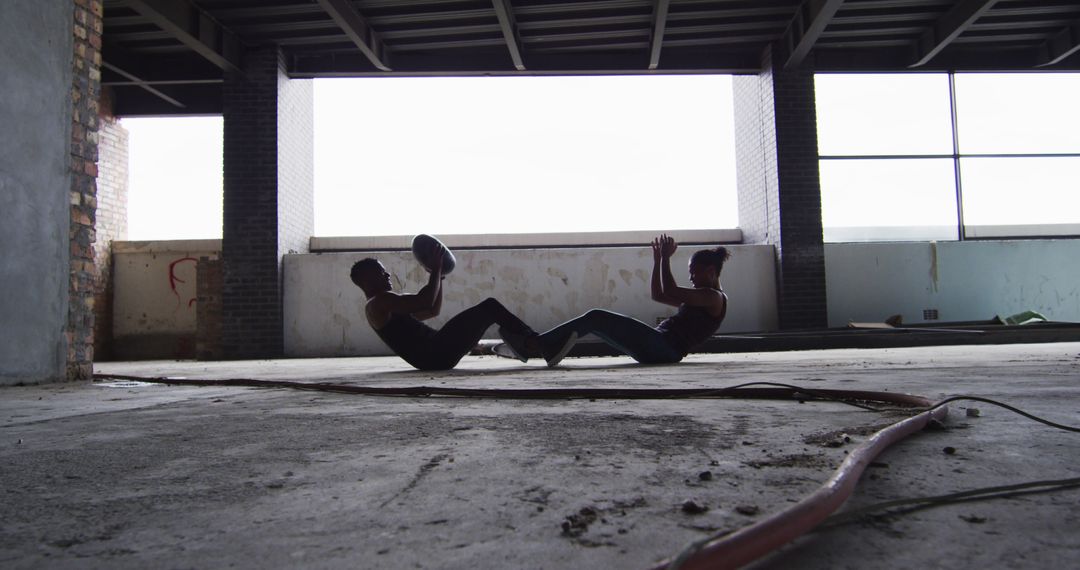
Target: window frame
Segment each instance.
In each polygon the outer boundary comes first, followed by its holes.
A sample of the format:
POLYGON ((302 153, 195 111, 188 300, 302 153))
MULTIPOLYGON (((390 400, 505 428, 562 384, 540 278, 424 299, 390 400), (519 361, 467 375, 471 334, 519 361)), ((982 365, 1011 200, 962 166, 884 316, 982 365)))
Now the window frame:
MULTIPOLYGON (((958 106, 956 94, 956 72, 947 72, 950 115, 950 129, 952 141, 952 153, 861 155, 850 154, 840 155, 818 155, 819 164, 823 161, 852 160, 951 159, 953 163, 956 198, 956 241, 983 240, 1018 239, 1071 238, 1080 237, 1080 223, 1052 224, 969 225, 965 222, 964 211, 964 188, 961 167, 961 159, 980 158, 1080 158, 1080 152, 1030 153, 961 153, 958 123, 958 106)), ((871 237, 860 241, 908 241, 890 239, 881 237, 871 237)), ((830 243, 845 243, 845 241, 829 242, 830 243)), ((816 74, 820 75, 837 75, 835 74, 816 74)))

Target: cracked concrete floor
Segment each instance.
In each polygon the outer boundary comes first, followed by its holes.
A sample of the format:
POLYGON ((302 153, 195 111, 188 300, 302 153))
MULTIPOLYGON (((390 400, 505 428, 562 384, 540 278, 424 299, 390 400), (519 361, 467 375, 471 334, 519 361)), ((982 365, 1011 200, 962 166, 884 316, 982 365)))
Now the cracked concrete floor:
MULTIPOLYGON (((740 400, 561 400, 543 401, 378 397, 278 389, 170 386, 102 380, 92 383, 0 388, 0 566, 7 568, 568 568, 646 568, 710 533, 739 528, 791 504, 827 479, 849 448, 891 418, 839 404, 740 400), (701 513, 685 512, 686 500, 707 508, 701 513), (837 446, 837 434, 847 434, 852 442, 837 446)), ((680 388, 721 387, 751 381, 773 381, 818 388, 896 391, 936 398, 960 393, 996 398, 1061 423, 1080 425, 1080 343, 694 355, 676 366, 639 366, 623 358, 569 358, 557 369, 488 357, 467 357, 457 370, 439 374, 415 371, 393 357, 230 362, 121 362, 96 364, 97 373, 198 378, 255 378, 379 386, 680 388)), ((1075 566, 1080 558, 1080 488, 950 505, 899 515, 879 516, 811 533, 753 565, 760 568, 1038 568, 1075 566)), ((878 457, 843 510, 888 500, 1030 481, 1080 477, 1080 435, 1049 428, 988 404, 955 403, 943 430, 920 432, 878 457), (978 418, 964 414, 969 406, 982 410, 978 418)))

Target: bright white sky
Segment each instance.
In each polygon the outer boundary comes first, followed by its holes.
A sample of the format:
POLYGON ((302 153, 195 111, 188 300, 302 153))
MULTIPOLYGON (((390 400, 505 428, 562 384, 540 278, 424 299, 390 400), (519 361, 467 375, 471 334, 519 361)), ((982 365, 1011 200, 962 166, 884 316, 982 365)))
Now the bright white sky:
MULTIPOLYGON (((730 76, 628 76, 622 77, 389 78, 317 80, 315 86, 315 232, 318 236, 552 232, 735 227, 737 222, 730 76)), ((221 118, 125 119, 122 123, 130 132, 129 240, 204 238, 221 236, 221 118), (187 156, 179 168, 175 157, 187 156)))
MULTIPOLYGON (((318 236, 660 230, 737 227, 732 94, 729 76, 630 76, 618 77, 393 78, 317 80, 315 84, 315 232, 318 236)), ((129 236, 131 240, 213 238, 221 237, 221 117, 169 119, 123 119, 130 136, 129 236)), ((947 75, 915 74, 902 76, 824 75, 817 78, 819 145, 822 155, 893 154, 951 154, 947 75)), ((956 76, 961 153, 1080 152, 1080 74, 985 75, 956 76)), ((822 161, 823 220, 826 226, 956 225, 952 161, 937 159, 920 161, 866 160, 822 161)), ((965 220, 972 224, 1080 223, 1080 157, 1045 159, 963 159, 965 220)))

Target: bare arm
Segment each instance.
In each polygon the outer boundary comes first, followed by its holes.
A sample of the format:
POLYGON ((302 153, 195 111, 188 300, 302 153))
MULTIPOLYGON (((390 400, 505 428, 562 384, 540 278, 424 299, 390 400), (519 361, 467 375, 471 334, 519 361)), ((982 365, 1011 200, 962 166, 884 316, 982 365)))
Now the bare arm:
POLYGON ((441 311, 443 295, 441 276, 437 286, 437 292, 433 303, 429 309, 413 313, 414 317, 420 320, 426 320, 439 315, 441 311))
POLYGON ((654 239, 652 243, 653 259, 653 267, 651 277, 651 297, 654 301, 675 306, 679 304, 678 302, 668 299, 664 293, 664 289, 662 279, 662 264, 666 262, 663 259, 663 235, 654 239))
POLYGON ((677 305, 685 304, 691 306, 698 306, 708 308, 709 312, 715 315, 721 313, 725 302, 725 295, 716 289, 706 288, 689 288, 676 286, 671 289, 665 289, 665 295, 669 298, 675 301, 677 305))
POLYGON ((669 288, 674 286, 674 280, 671 276, 670 265, 670 256, 675 250, 674 240, 663 233, 652 241, 652 246, 654 259, 651 282, 651 297, 655 301, 676 307, 682 303, 668 294, 669 288), (666 282, 670 279, 670 283, 666 282))
POLYGON ((415 294, 408 294, 402 295, 390 291, 377 295, 369 300, 365 308, 368 319, 374 328, 379 329, 388 321, 391 313, 409 314, 421 320, 428 319, 438 315, 441 310, 442 300, 442 248, 439 248, 436 265, 430 273, 428 283, 415 294))
POLYGON ((669 305, 678 306, 683 304, 704 307, 713 315, 719 315, 723 313, 726 300, 725 296, 720 291, 709 288, 690 288, 678 286, 672 273, 670 265, 670 259, 677 249, 677 244, 674 239, 665 234, 653 241, 659 244, 659 259, 654 265, 653 279, 654 283, 654 299, 669 305), (659 280, 660 296, 658 300, 655 291, 655 284, 659 280), (659 278, 657 278, 657 269, 659 269, 659 278))

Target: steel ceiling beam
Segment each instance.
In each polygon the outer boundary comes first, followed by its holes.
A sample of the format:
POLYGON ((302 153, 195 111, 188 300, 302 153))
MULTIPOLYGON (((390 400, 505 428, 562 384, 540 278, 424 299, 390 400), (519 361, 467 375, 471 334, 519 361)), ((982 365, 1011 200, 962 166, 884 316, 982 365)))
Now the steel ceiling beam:
POLYGON ((112 64, 107 61, 103 60, 101 66, 129 80, 134 85, 150 93, 160 99, 179 109, 186 109, 186 105, 155 88, 151 86, 149 82, 144 81, 135 75, 124 70, 112 64))
POLYGON ((521 31, 542 30, 551 30, 597 26, 628 25, 632 26, 649 25, 653 20, 651 15, 638 15, 623 15, 603 17, 596 16, 564 19, 549 19, 530 21, 516 21, 517 29, 521 31))
POLYGON ((258 5, 251 7, 221 8, 215 9, 214 13, 223 20, 235 20, 287 16, 321 15, 325 12, 313 4, 300 4, 299 5, 273 6, 258 5))
POLYGON ((921 35, 914 45, 915 53, 914 61, 909 67, 919 67, 925 65, 943 50, 986 12, 990 10, 998 0, 962 0, 921 35))
POLYGON ((385 46, 377 33, 347 0, 316 0, 319 4, 371 63, 377 68, 384 71, 391 71, 385 46))
POLYGON ((515 19, 513 9, 508 0, 491 0, 497 16, 502 33, 515 68, 519 71, 526 70, 521 53, 521 44, 516 31, 515 19))
POLYGON ((243 47, 237 36, 219 23, 207 13, 187 0, 126 0, 125 5, 167 33, 185 46, 225 71, 241 72, 243 47))
POLYGON ((656 0, 656 5, 653 19, 652 34, 648 69, 653 70, 658 68, 665 32, 668 14, 670 4, 670 0, 656 0))
POLYGON ((383 14, 370 16, 369 20, 373 25, 386 26, 415 25, 428 25, 463 20, 486 20, 490 18, 490 10, 482 8, 475 9, 435 12, 403 13, 383 14))
POLYGON ((780 40, 780 45, 782 50, 783 68, 788 69, 800 66, 809 54, 820 37, 845 0, 807 0, 801 4, 780 40))
POLYGON ((1076 21, 1046 41, 1039 49, 1040 53, 1038 67, 1043 67, 1056 64, 1080 51, 1080 21, 1076 21))
POLYGON ((597 11, 607 13, 612 13, 619 10, 635 10, 644 8, 640 0, 597 0, 593 1, 583 0, 568 0, 564 2, 546 3, 519 6, 516 11, 520 15, 528 15, 532 16, 551 15, 558 17, 577 13, 597 11))
MULTIPOLYGON (((422 52, 395 52, 395 70, 387 74, 372 67, 368 61, 355 52, 347 54, 296 55, 288 75, 293 78, 346 77, 429 76, 511 76, 522 74, 508 64, 504 53, 495 50, 476 55, 468 60, 469 67, 464 67, 460 58, 426 50, 422 52)), ((554 50, 550 52, 530 51, 528 74, 547 75, 587 74, 597 75, 641 73, 642 63, 641 51, 628 50, 620 57, 614 57, 610 50, 593 51, 576 49, 566 52, 554 50)), ((665 52, 665 69, 681 72, 720 73, 757 73, 760 68, 760 57, 755 51, 746 51, 735 54, 722 52, 712 49, 673 49, 669 47, 665 52)), ((648 42, 641 42, 641 47, 647 46, 648 42)))

